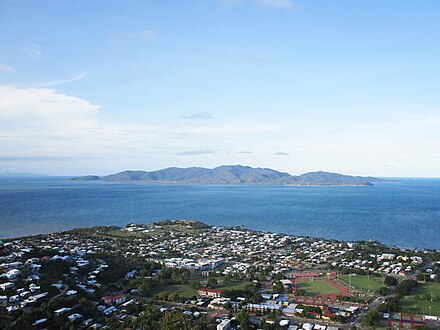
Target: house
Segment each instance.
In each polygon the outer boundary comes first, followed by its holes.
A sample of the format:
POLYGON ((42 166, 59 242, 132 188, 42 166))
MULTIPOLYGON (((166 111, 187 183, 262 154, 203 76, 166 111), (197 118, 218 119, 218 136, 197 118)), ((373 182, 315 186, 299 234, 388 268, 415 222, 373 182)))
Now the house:
POLYGON ((66 296, 75 296, 77 294, 77 290, 69 290, 66 292, 66 296))
POLYGON ((126 307, 136 302, 134 301, 136 300, 132 299, 128 301, 127 301, 120 305, 123 307, 126 307))
POLYGON ((6 296, 0 296, 0 305, 6 305, 8 301, 8 297, 6 296))
POLYGON ((138 270, 133 270, 129 272, 125 275, 125 279, 132 279, 136 277, 138 273, 138 270))
POLYGON ((221 323, 217 325, 217 330, 230 330, 231 328, 231 320, 227 319, 224 319, 221 323))
POLYGON ((75 313, 73 314, 68 316, 68 318, 70 322, 74 322, 74 321, 83 317, 81 314, 75 313))
POLYGON ((126 295, 122 294, 118 295, 112 296, 104 296, 100 299, 107 305, 119 305, 125 302, 126 302, 127 298, 126 295))
POLYGON ((47 318, 41 318, 43 319, 39 319, 35 321, 32 325, 32 326, 36 326, 44 323, 47 321, 47 318))
POLYGON ((198 290, 198 295, 202 297, 213 298, 221 298, 225 291, 220 289, 201 288, 199 289, 198 290))
POLYGON ((292 284, 293 284, 291 280, 287 279, 281 279, 280 281, 284 287, 284 288, 288 288, 292 286, 292 284))
POLYGON ((36 291, 40 290, 40 286, 37 286, 37 285, 33 283, 29 285, 29 290, 33 293, 36 291))
POLYGON ((286 320, 282 319, 284 320, 280 320, 279 324, 281 327, 285 327, 289 325, 290 324, 290 320, 286 320))
POLYGON ((92 325, 93 321, 93 320, 91 317, 90 319, 84 320, 82 323, 83 326, 87 327, 91 325, 92 325))
POLYGON ((64 307, 62 308, 61 308, 57 310, 54 311, 54 316, 57 317, 65 313, 66 312, 70 311, 73 308, 64 307))
POLYGON ((11 289, 14 288, 14 283, 10 282, 8 282, 0 284, 0 289, 5 290, 11 289))
POLYGON ((103 310, 103 312, 106 316, 116 311, 118 309, 114 306, 112 306, 108 308, 103 310))
POLYGON ((13 306, 9 306, 6 308, 9 313, 13 312, 18 310, 19 307, 16 305, 11 305, 13 306))
POLYGON ((10 280, 14 280, 21 274, 20 270, 16 269, 12 269, 2 275, 2 277, 10 281, 10 280))

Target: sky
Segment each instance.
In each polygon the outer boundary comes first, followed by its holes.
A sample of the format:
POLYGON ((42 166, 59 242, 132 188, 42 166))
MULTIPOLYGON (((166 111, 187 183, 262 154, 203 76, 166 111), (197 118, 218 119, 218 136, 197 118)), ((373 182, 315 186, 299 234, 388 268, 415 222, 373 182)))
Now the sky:
POLYGON ((169 167, 213 167, 225 164, 236 164, 272 168, 294 174, 320 170, 356 175, 370 175, 390 177, 440 177, 440 1, 384 0, 355 1, 351 0, 180 0, 130 1, 94 0, 38 1, 0 0, 0 172, 30 172, 55 175, 109 174, 128 169, 154 170, 169 167))

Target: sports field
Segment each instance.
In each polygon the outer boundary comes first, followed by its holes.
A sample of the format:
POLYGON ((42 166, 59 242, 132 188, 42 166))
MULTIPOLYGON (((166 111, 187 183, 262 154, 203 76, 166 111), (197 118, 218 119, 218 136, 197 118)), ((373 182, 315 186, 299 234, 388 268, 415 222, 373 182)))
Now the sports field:
POLYGON ((297 285, 298 289, 301 289, 312 295, 337 295, 341 293, 342 292, 335 287, 331 285, 328 281, 318 280, 310 281, 312 280, 297 280, 297 285))
POLYGON ((190 298, 197 295, 197 294, 196 290, 187 285, 163 285, 165 286, 160 286, 154 287, 151 293, 152 295, 157 294, 161 292, 172 293, 176 293, 182 298, 190 298))
POLYGON ((411 313, 431 315, 440 316, 440 283, 424 283, 426 284, 421 284, 416 288, 412 290, 411 295, 403 297, 400 303, 403 311, 411 313))
POLYGON ((382 279, 381 277, 377 277, 364 275, 357 275, 353 276, 345 275, 341 275, 340 277, 344 282, 348 284, 350 281, 350 276, 351 278, 351 285, 356 289, 362 292, 367 293, 372 293, 376 292, 379 288, 383 286, 382 283, 382 279))

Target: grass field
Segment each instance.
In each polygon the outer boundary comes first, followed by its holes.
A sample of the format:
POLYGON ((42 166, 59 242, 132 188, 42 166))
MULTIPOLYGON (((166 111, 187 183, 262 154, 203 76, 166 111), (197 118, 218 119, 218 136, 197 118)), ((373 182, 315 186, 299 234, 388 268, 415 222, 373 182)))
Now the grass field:
POLYGON ((381 277, 377 277, 362 275, 351 276, 347 275, 341 275, 340 278, 342 278, 344 282, 348 284, 350 281, 350 276, 351 278, 351 283, 353 287, 362 292, 367 293, 372 293, 376 292, 379 288, 383 286, 382 283, 382 279, 381 277))
POLYGON ((246 286, 250 284, 254 284, 255 283, 251 282, 233 281, 229 282, 231 283, 225 284, 226 283, 220 284, 220 285, 219 289, 226 290, 243 290, 246 286))
POLYGON ((440 301, 435 301, 431 302, 431 293, 434 300, 440 298, 440 283, 427 283, 425 284, 421 284, 416 288, 412 290, 411 295, 405 297, 401 300, 400 305, 403 311, 412 313, 421 314, 428 314, 438 316, 440 316, 440 301))
POLYGON ((336 288, 332 287, 331 285, 326 282, 317 280, 313 281, 305 280, 298 280, 297 283, 299 288, 304 290, 308 293, 313 295, 324 294, 338 294, 341 292, 336 288))
POLYGON ((177 293, 180 297, 185 298, 189 298, 194 296, 197 295, 197 291, 189 286, 187 285, 167 285, 163 286, 158 286, 153 288, 152 291, 151 295, 153 295, 157 294, 161 292, 165 292, 168 293, 173 292, 177 293))

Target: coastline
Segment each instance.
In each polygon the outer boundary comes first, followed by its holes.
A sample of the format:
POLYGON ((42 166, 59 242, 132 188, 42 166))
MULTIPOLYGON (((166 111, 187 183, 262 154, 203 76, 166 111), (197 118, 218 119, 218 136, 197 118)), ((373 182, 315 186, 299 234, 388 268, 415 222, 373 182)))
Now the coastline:
MULTIPOLYGON (((338 242, 348 244, 352 244, 373 243, 381 245, 385 248, 403 251, 424 252, 436 251, 440 252, 440 248, 434 249, 411 247, 406 247, 387 244, 377 240, 345 240, 335 239, 305 235, 297 235, 284 232, 280 232, 254 229, 245 227, 240 225, 234 226, 221 226, 207 225, 205 222, 196 220, 168 219, 163 219, 148 223, 139 223, 138 226, 151 226, 157 223, 172 221, 183 221, 198 222, 208 226, 211 228, 218 228, 230 230, 241 230, 258 233, 267 234, 275 234, 288 236, 292 238, 296 238, 328 242, 338 242)), ((72 231, 85 230, 92 230, 102 228, 114 228, 118 230, 122 230, 132 224, 134 222, 128 222, 122 226, 118 225, 105 225, 85 227, 74 227, 69 229, 38 233, 29 235, 14 237, 0 237, 0 241, 8 242, 18 240, 54 234, 59 234, 68 233, 72 231)))

